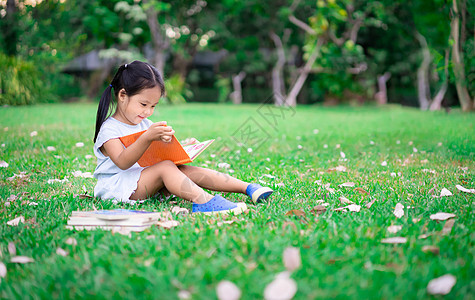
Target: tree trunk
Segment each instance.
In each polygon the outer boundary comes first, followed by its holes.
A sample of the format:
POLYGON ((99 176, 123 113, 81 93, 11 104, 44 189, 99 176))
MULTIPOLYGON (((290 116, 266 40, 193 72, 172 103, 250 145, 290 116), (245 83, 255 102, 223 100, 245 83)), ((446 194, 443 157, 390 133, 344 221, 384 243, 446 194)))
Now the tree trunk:
POLYGON ((382 75, 377 76, 378 87, 378 91, 375 95, 376 100, 379 105, 383 105, 387 104, 388 100, 387 95, 387 88, 386 84, 389 79, 390 79, 391 75, 391 73, 387 72, 382 75))
POLYGON ((418 98, 420 108, 423 110, 427 110, 430 105, 430 88, 428 76, 430 63, 431 63, 431 57, 429 49, 425 38, 418 32, 416 32, 416 37, 421 45, 422 51, 423 59, 419 68, 418 67, 417 76, 418 98))
POLYGON ((432 111, 435 110, 440 110, 442 107, 442 102, 443 100, 448 87, 448 78, 449 74, 448 73, 449 53, 449 49, 446 49, 445 54, 444 74, 445 76, 444 80, 439 90, 433 100, 431 104, 429 109, 432 111))
POLYGON ((312 68, 313 65, 318 56, 319 56, 321 47, 323 43, 323 39, 324 38, 320 37, 312 53, 302 69, 296 81, 290 91, 285 101, 285 105, 296 107, 296 99, 308 76, 308 74, 312 68))
POLYGON ((274 102, 276 106, 281 106, 284 104, 285 94, 285 90, 286 90, 283 78, 282 70, 284 66, 286 61, 285 54, 282 42, 278 35, 271 31, 270 35, 276 47, 278 58, 272 71, 272 84, 273 90, 274 102))
POLYGON ((164 78, 165 55, 165 51, 169 48, 169 41, 165 38, 160 29, 160 26, 158 22, 158 17, 157 12, 150 4, 149 0, 144 0, 142 1, 145 6, 150 6, 143 10, 145 10, 147 17, 147 23, 150 29, 151 37, 154 53, 155 53, 151 64, 155 66, 164 78))
POLYGON ((6 14, 3 19, 0 23, 0 29, 2 33, 5 44, 4 48, 7 55, 12 56, 16 56, 17 52, 18 36, 18 24, 17 15, 18 9, 16 5, 16 0, 6 0, 6 14))
POLYGON ((460 17, 456 0, 453 0, 451 28, 451 35, 453 40, 452 51, 452 62, 454 71, 456 88, 460 103, 463 111, 468 111, 472 110, 473 106, 466 84, 465 71, 464 67, 463 54, 460 50, 460 37, 459 35, 460 17))
POLYGON ((233 104, 241 104, 242 102, 242 88, 241 84, 246 75, 247 74, 243 71, 242 70, 239 74, 232 76, 232 79, 234 91, 232 92, 230 96, 232 100, 233 104))

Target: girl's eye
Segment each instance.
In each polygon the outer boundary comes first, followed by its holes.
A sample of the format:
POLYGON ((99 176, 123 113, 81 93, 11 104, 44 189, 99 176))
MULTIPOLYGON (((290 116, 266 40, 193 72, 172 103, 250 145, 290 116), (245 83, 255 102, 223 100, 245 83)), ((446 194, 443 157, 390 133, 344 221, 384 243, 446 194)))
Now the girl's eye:
POLYGON ((144 108, 146 105, 147 104, 141 103, 141 104, 144 108))
POLYGON ((155 108, 155 105, 153 105, 152 108, 155 108))

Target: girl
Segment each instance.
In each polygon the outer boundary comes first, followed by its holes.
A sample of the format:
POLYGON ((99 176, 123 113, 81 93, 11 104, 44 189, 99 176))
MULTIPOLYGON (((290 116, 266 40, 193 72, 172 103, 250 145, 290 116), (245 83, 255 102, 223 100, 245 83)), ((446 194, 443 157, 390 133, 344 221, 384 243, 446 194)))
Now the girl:
POLYGON ((247 183, 222 173, 208 169, 186 165, 176 166, 172 161, 163 161, 146 168, 140 167, 137 162, 153 140, 159 140, 166 142, 170 142, 175 130, 164 121, 153 123, 146 118, 153 114, 154 109, 165 92, 163 79, 155 67, 145 62, 135 61, 134 62, 120 66, 111 83, 102 96, 98 107, 94 140, 94 152, 97 158, 97 166, 93 176, 98 179, 94 192, 95 196, 104 199, 111 199, 115 202, 132 202, 145 199, 154 195, 163 188, 179 197, 192 202, 192 212, 209 214, 233 212, 237 215, 246 209, 246 205, 242 203, 237 204, 227 200, 219 195, 213 196, 202 189, 226 192, 234 192, 246 194, 256 203, 268 198, 273 191, 269 188, 247 183), (120 141, 119 137, 138 132, 146 130, 133 144, 126 148, 120 141), (115 112, 108 118, 112 106, 115 106, 115 112), (113 90, 115 97, 110 96, 113 90))

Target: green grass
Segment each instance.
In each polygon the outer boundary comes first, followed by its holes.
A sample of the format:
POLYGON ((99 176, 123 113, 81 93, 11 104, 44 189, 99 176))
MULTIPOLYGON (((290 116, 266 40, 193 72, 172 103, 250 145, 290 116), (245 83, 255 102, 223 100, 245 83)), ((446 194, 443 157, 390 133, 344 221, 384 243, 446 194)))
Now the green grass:
MULTIPOLYGON (((94 172, 96 158, 85 158, 91 154, 96 106, 92 103, 0 108, 0 161, 6 161, 10 166, 0 169, 0 259, 7 267, 7 276, 0 280, 0 298, 178 298, 179 291, 188 290, 193 299, 216 299, 216 285, 222 280, 230 280, 242 290, 242 299, 262 298, 264 289, 284 267, 281 256, 285 248, 292 246, 300 249, 303 265, 291 274, 299 287, 294 299, 335 298, 358 298, 409 299, 430 298, 425 288, 430 280, 449 273, 458 279, 447 298, 470 299, 475 293, 473 194, 459 192, 454 185, 475 188, 475 119, 473 114, 426 112, 397 107, 373 108, 369 107, 351 108, 298 107, 296 111, 279 111, 272 106, 266 107, 280 114, 271 127, 259 114, 259 106, 245 105, 239 107, 208 104, 193 104, 178 106, 159 106, 151 121, 167 120, 174 128, 179 140, 192 136, 202 140, 213 138, 219 139, 193 164, 228 172, 241 179, 254 182, 260 179, 276 190, 269 203, 251 207, 249 213, 237 217, 235 223, 219 226, 217 219, 203 216, 175 216, 181 225, 170 230, 155 227, 130 237, 105 231, 77 232, 64 228, 70 211, 131 206, 78 198, 84 188, 92 195, 95 179, 74 177, 73 171, 94 172), (456 213, 455 225, 449 235, 440 234, 445 222, 431 221, 429 216, 437 212, 456 213), (338 199, 342 195, 362 206, 361 212, 337 212, 332 209, 342 206, 338 199), (256 137, 269 137, 259 148, 255 138, 249 140, 237 133, 253 120, 256 137), (21 265, 10 262, 9 243, 15 243, 17 254, 32 257, 36 262, 21 265), (399 245, 382 244, 380 240, 392 236, 405 236, 408 243, 399 245), (320 198, 330 204, 321 216, 314 215, 311 210, 320 198), (411 207, 399 220, 392 214, 397 202, 411 207), (338 185, 349 181, 368 191, 369 195, 338 185), (424 253, 421 248, 426 245, 436 245, 441 254, 424 253), (6 222, 21 215, 27 220, 17 226, 8 226, 6 222), (306 213, 305 217, 285 216, 290 209, 300 209, 306 213), (394 235, 386 230, 389 225, 402 225, 402 230, 394 235), (435 198, 444 187, 452 192, 454 196, 435 198), (336 190, 332 194, 317 184, 316 179, 336 190), (55 254, 59 246, 70 253, 65 257, 55 254), (347 172, 328 171, 335 166, 346 166, 347 172), (69 236, 77 239, 77 246, 65 244, 69 236), (46 183, 53 178, 70 180, 65 183, 46 183), (12 195, 19 197, 8 206, 4 203, 12 195), (25 178, 6 179, 25 171, 25 178), (230 163, 230 169, 218 168, 221 162, 230 163), (364 205, 373 199, 377 200, 369 210, 364 205), (423 233, 433 233, 426 239, 418 239, 423 233), (76 142, 83 142, 85 147, 75 147, 76 142), (31 131, 38 131, 38 136, 30 137, 31 131), (56 151, 48 151, 46 146, 54 146, 56 151), (35 206, 28 205, 28 201, 39 203, 35 206)), ((148 210, 168 210, 175 205, 151 199, 139 207, 148 210)), ((247 201, 245 195, 229 194, 228 198, 234 201, 247 201)), ((178 199, 178 205, 191 209, 191 204, 178 199)))

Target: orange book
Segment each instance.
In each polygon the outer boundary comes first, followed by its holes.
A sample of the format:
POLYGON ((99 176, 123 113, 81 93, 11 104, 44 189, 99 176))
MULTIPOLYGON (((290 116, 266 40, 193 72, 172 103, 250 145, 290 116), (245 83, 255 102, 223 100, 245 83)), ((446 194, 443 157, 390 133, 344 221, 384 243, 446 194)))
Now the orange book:
MULTIPOLYGON (((142 167, 150 166, 165 160, 171 160, 177 165, 190 163, 210 145, 214 140, 214 139, 192 145, 182 146, 175 136, 172 136, 171 142, 155 141, 152 142, 149 147, 138 161, 138 164, 142 167)), ((128 147, 136 141, 146 130, 125 136, 119 138, 126 148, 128 147)))

